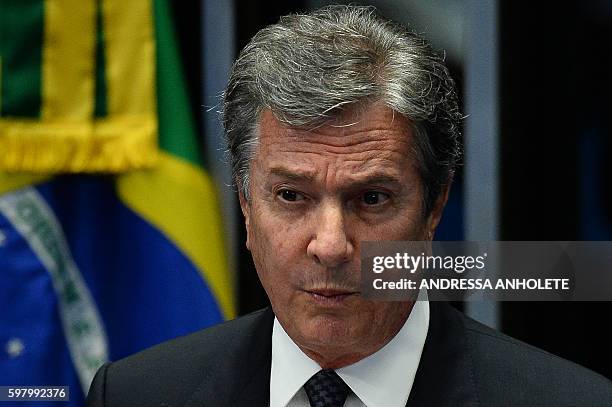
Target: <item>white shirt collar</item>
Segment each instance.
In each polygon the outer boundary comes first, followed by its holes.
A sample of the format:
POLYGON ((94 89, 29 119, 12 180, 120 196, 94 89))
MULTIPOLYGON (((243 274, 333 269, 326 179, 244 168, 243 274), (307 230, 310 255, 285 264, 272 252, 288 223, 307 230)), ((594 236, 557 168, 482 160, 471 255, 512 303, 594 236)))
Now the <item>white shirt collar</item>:
MULTIPOLYGON (((402 407, 406 405, 414 380, 427 334, 429 322, 429 308, 426 292, 422 291, 419 296, 422 301, 416 301, 408 319, 395 337, 377 352, 353 364, 336 370, 339 375, 367 407, 402 407)), ((275 317, 272 336, 272 353, 270 387, 270 407, 285 407, 310 377, 321 369, 319 365, 303 353, 287 334, 275 317)))

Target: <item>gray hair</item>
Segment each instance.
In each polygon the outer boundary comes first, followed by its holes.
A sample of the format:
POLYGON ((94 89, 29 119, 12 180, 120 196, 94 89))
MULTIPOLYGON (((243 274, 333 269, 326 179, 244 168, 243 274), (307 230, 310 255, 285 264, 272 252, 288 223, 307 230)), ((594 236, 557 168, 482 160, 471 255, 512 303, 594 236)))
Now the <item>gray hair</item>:
POLYGON ((346 107, 381 102, 408 119, 413 126, 417 162, 424 189, 424 213, 429 215, 444 186, 450 183, 460 156, 459 137, 461 117, 454 83, 442 59, 424 39, 401 25, 378 16, 373 7, 341 6, 329 6, 307 14, 294 14, 281 17, 280 21, 259 31, 242 51, 233 66, 224 96, 223 120, 234 179, 245 198, 249 200, 249 184, 250 162, 254 155, 258 144, 258 126, 263 109, 270 109, 278 120, 291 126, 317 126, 340 115, 346 107))

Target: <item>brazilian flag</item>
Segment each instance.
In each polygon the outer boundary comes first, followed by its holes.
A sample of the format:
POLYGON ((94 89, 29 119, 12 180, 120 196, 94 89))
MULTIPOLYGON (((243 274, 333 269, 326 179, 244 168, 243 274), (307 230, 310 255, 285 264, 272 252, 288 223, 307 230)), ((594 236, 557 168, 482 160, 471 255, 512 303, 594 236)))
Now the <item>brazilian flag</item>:
POLYGON ((107 360, 115 360, 165 340, 235 317, 231 278, 227 269, 219 207, 213 182, 201 164, 197 136, 184 81, 170 10, 165 0, 0 0, 0 385, 70 385, 70 405, 81 405, 96 369, 107 360))

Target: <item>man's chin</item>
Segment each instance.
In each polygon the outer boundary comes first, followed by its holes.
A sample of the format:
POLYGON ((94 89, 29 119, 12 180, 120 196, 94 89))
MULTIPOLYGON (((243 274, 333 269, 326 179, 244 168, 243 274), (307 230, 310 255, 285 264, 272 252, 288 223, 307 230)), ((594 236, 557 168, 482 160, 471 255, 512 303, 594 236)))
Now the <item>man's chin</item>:
POLYGON ((340 347, 351 338, 355 337, 350 319, 339 315, 324 313, 308 318, 302 322, 301 335, 304 341, 312 346, 333 348, 340 347))
POLYGON ((298 329, 299 334, 299 338, 292 338, 304 353, 323 368, 330 368, 334 369, 351 364, 360 359, 360 357, 356 357, 360 343, 355 343, 351 338, 363 338, 363 336, 355 332, 355 327, 351 325, 349 321, 328 315, 320 315, 313 318, 308 321, 298 329))

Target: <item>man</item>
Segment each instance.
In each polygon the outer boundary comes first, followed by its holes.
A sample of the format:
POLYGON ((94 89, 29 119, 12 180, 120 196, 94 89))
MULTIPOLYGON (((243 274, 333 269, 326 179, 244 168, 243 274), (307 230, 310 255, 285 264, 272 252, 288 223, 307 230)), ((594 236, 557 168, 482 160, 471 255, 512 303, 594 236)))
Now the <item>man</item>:
POLYGON ((458 134, 461 117, 452 80, 441 60, 423 39, 392 22, 381 19, 369 8, 333 6, 305 15, 291 15, 260 31, 242 51, 233 68, 224 101, 224 123, 247 234, 247 241, 260 279, 270 299, 272 308, 181 338, 100 368, 88 397, 89 406, 369 406, 610 405, 612 394, 607 379, 480 325, 442 303, 374 301, 364 299, 359 293, 360 245, 363 240, 431 240, 441 216, 459 153, 458 134))

